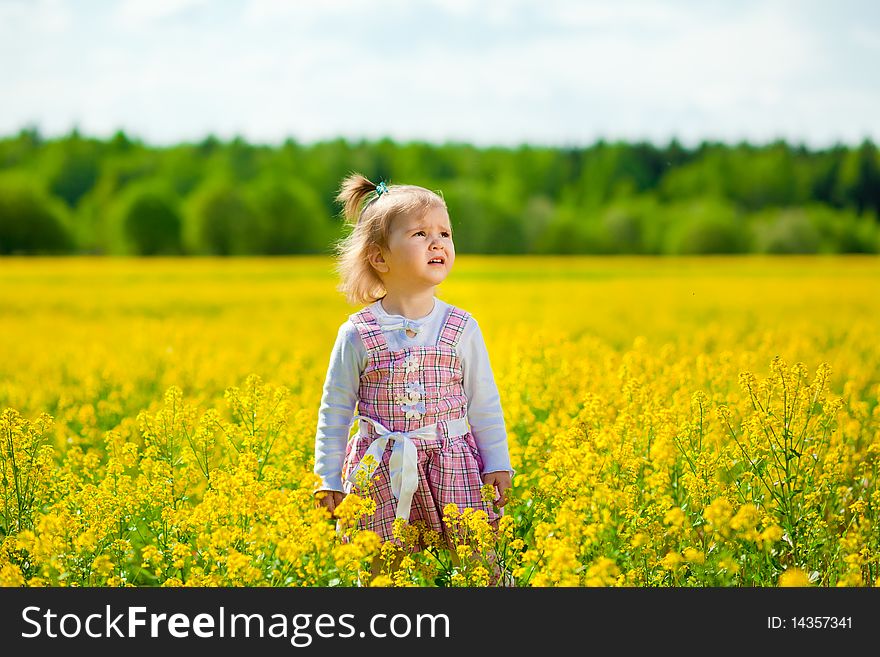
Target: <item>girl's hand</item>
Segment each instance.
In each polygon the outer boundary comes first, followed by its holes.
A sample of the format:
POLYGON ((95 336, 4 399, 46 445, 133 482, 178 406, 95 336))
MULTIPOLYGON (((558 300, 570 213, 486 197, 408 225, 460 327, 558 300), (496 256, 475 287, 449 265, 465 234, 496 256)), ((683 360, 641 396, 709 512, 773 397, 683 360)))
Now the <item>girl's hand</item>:
POLYGON ((336 508, 342 501, 345 496, 344 492, 332 490, 319 490, 314 493, 316 504, 318 506, 324 506, 329 511, 331 516, 333 516, 336 508))
POLYGON ((512 486, 510 471, 498 471, 482 474, 482 480, 485 485, 494 485, 499 495, 499 499, 494 503, 498 507, 503 507, 508 501, 507 493, 512 486))

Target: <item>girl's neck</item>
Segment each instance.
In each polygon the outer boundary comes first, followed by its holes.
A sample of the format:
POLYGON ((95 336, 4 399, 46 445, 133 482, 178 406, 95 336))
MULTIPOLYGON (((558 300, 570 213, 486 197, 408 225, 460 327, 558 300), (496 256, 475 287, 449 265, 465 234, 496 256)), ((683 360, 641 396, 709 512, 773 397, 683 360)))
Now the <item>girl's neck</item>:
POLYGON ((380 301, 381 306, 386 313, 393 315, 399 315, 412 320, 420 319, 430 314, 434 308, 434 289, 429 289, 423 293, 403 295, 396 295, 389 292, 380 301))

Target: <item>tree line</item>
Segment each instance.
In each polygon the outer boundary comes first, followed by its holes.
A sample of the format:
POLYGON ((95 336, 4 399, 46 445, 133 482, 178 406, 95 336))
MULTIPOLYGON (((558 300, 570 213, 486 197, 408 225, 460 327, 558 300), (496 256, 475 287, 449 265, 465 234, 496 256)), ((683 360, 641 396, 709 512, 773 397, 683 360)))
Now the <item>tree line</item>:
POLYGON ((666 145, 599 141, 586 147, 478 147, 463 143, 330 140, 305 145, 291 139, 275 146, 248 143, 240 137, 225 142, 213 137, 167 147, 151 146, 120 131, 107 140, 87 137, 75 130, 63 137, 44 139, 36 128, 28 128, 0 140, 0 254, 231 255, 329 254, 345 230, 335 198, 342 177, 356 170, 376 181, 416 184, 441 192, 449 207, 457 251, 467 253, 524 254, 876 253, 880 252, 880 154, 872 142, 814 150, 780 141, 762 145, 704 142, 690 149, 673 140, 666 145))

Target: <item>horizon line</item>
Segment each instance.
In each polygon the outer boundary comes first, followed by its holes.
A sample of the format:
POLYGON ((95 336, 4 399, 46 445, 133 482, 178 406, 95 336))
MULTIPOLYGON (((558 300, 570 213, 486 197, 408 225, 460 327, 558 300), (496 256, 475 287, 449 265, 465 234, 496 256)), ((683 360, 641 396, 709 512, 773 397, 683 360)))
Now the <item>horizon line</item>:
POLYGON ((299 146, 311 147, 341 141, 351 144, 374 144, 391 142, 396 145, 424 145, 436 147, 461 146, 485 150, 519 150, 523 149, 556 150, 588 150, 599 145, 647 145, 660 149, 676 145, 685 150, 698 150, 704 146, 749 147, 760 148, 783 144, 792 148, 813 151, 835 150, 841 148, 857 148, 867 144, 875 144, 873 136, 867 134, 855 141, 839 139, 820 145, 810 144, 803 138, 796 140, 783 136, 761 140, 750 138, 741 138, 735 140, 706 136, 696 140, 685 140, 673 135, 663 141, 641 137, 597 136, 590 142, 579 140, 556 142, 520 140, 515 142, 482 143, 455 138, 448 138, 442 141, 425 138, 399 138, 389 135, 375 136, 342 134, 304 141, 290 134, 273 141, 251 140, 244 134, 236 133, 230 136, 209 131, 196 138, 184 138, 177 141, 148 140, 122 127, 117 128, 108 134, 84 132, 78 125, 71 126, 66 132, 58 131, 46 134, 37 123, 27 123, 17 130, 4 134, 0 133, 0 141, 16 138, 27 132, 36 132, 42 141, 49 142, 61 141, 76 136, 82 139, 103 142, 111 141, 121 135, 128 141, 148 148, 159 149, 199 144, 212 140, 222 144, 230 144, 240 140, 254 147, 280 148, 291 142, 299 146))

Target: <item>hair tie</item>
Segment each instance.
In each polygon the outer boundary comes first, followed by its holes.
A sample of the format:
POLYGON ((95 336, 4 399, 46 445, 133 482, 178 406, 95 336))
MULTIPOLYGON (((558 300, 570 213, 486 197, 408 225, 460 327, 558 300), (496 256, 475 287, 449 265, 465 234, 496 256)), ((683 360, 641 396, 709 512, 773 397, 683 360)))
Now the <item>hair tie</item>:
POLYGON ((388 189, 385 182, 381 181, 376 187, 377 198, 381 196, 382 194, 383 193, 388 192, 388 189))

